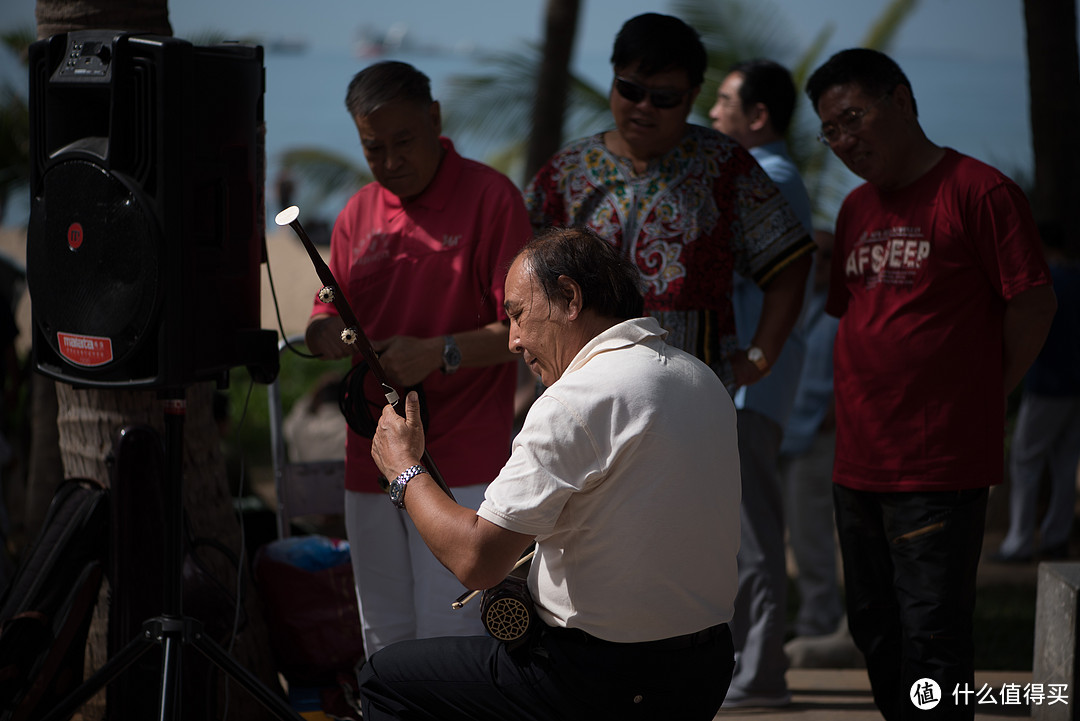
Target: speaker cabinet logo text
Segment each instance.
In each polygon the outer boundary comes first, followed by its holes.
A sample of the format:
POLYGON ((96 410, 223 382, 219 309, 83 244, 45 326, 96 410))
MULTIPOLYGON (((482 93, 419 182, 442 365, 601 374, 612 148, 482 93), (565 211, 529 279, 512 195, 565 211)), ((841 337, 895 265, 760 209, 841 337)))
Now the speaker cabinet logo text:
POLYGON ((76 365, 92 367, 106 364, 113 360, 112 341, 108 338, 73 334, 57 332, 58 350, 66 360, 76 365))

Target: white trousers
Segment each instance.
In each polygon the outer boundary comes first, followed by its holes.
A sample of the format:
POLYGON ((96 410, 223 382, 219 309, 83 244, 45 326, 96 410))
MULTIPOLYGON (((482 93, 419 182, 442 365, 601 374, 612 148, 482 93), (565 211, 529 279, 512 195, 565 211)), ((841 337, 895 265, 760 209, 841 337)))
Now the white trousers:
POLYGON ((836 631, 844 612, 837 570, 837 550, 832 491, 832 472, 834 459, 835 431, 817 433, 810 448, 805 454, 781 458, 781 470, 785 499, 785 511, 791 548, 797 569, 796 585, 799 597, 799 606, 795 621, 795 633, 799 636, 823 635, 836 631))
MULTIPOLYGON (((443 636, 484 635, 486 631, 481 623, 479 596, 460 610, 452 610, 451 605, 466 589, 434 556, 423 541, 407 513, 394 507, 386 494, 345 491, 345 518, 356 587, 365 652, 367 656, 392 643, 403 640, 443 636)), ((470 508, 478 508, 484 497, 485 484, 452 488, 457 503, 470 508)))
POLYGON ((1022 396, 1010 452, 1010 522, 1007 534, 1000 548, 1001 553, 1007 555, 1030 555, 1034 548, 1034 535, 1037 523, 1039 486, 1045 471, 1050 479, 1050 496, 1047 511, 1040 525, 1041 549, 1068 543, 1074 519, 1078 464, 1080 457, 1080 397, 1052 397, 1026 393, 1022 396))

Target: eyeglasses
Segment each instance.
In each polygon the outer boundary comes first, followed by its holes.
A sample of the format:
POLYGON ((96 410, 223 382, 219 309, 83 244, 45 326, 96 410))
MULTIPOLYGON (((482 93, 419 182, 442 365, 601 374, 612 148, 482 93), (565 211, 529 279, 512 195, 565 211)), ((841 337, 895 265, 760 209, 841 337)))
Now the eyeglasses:
POLYGON ((840 139, 843 134, 852 135, 860 130, 864 118, 868 111, 890 95, 884 95, 871 102, 870 106, 866 108, 847 108, 834 123, 823 124, 817 137, 820 142, 830 147, 840 139))
POLYGON ((634 104, 638 103, 647 96, 654 107, 658 109, 672 109, 682 103, 684 98, 691 90, 653 90, 619 76, 615 76, 614 85, 620 96, 634 104))

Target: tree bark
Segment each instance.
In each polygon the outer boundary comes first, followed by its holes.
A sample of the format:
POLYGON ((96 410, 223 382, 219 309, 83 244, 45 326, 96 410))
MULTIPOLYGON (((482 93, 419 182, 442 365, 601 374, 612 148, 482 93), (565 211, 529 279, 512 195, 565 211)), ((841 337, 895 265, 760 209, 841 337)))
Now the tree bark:
POLYGON ((25 535, 28 540, 36 537, 39 532, 55 490, 64 478, 63 467, 59 451, 59 442, 57 426, 58 407, 55 382, 51 379, 41 375, 35 375, 30 381, 30 440, 27 463, 27 482, 23 521, 25 535))
POLYGON ((1034 160, 1034 190, 1032 194, 1033 209, 1038 219, 1059 224, 1074 254, 1080 252, 1080 217, 1074 209, 1076 198, 1080 196, 1080 177, 1075 170, 1080 167, 1080 137, 1075 130, 1080 124, 1080 62, 1078 58, 1076 0, 1024 0, 1024 8, 1029 77, 1029 102, 1034 160))
POLYGON ((118 29, 172 36, 172 31, 168 16, 167 0, 36 0, 35 13, 38 39, 46 38, 55 34, 87 29, 118 29))
MULTIPOLYGON (((142 423, 156 428, 164 439, 164 405, 155 391, 77 390, 68 385, 39 377, 42 397, 48 399, 48 388, 55 385, 58 412, 45 410, 40 420, 55 418, 63 478, 88 477, 110 483, 106 459, 122 427, 142 423)), ((184 424, 183 485, 185 513, 194 538, 210 538, 239 553, 241 546, 240 530, 228 486, 218 430, 212 411, 212 384, 202 383, 186 388, 187 412, 184 424)), ((36 0, 37 36, 41 38, 80 29, 104 28, 167 35, 172 35, 166 0, 36 0)), ((266 625, 259 599, 249 576, 245 578, 244 595, 247 626, 231 647, 232 656, 271 689, 279 690, 266 625)), ((107 658, 108 584, 99 598, 87 647, 86 676, 98 669, 107 658)), ((230 683, 230 719, 264 719, 265 711, 247 692, 230 683)), ((227 589, 237 588, 237 569, 218 554, 208 554, 200 560, 227 589)), ((58 480, 54 469, 30 475, 28 494, 34 497, 50 496, 58 480)), ((104 718, 105 690, 81 709, 85 721, 104 718)), ((219 675, 218 689, 223 693, 226 685, 219 675)), ((246 577, 249 567, 245 559, 240 560, 246 577)), ((48 442, 48 432, 42 431, 39 441, 48 442)), ((193 647, 184 653, 199 654, 193 647)), ((123 524, 123 517, 111 521, 123 524)), ((38 453, 49 453, 44 446, 38 453)))
POLYGON ((545 37, 533 114, 533 125, 529 140, 525 171, 526 180, 531 179, 536 172, 561 146, 563 123, 570 81, 569 67, 575 39, 579 13, 579 0, 547 0, 545 19, 545 37))

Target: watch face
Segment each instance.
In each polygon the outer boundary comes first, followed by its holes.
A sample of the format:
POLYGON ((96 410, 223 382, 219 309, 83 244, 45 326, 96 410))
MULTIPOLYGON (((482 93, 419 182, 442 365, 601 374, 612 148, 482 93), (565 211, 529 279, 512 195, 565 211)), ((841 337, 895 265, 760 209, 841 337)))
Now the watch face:
POLYGON ((756 346, 752 346, 747 351, 747 359, 759 369, 763 373, 768 373, 768 362, 762 350, 756 346))
POLYGON ((461 354, 460 349, 452 336, 446 336, 444 341, 443 358, 443 368, 445 372, 453 372, 457 370, 461 362, 461 354))
POLYGON ((389 491, 389 497, 394 504, 400 508, 402 503, 406 483, 395 481, 390 484, 389 491))

